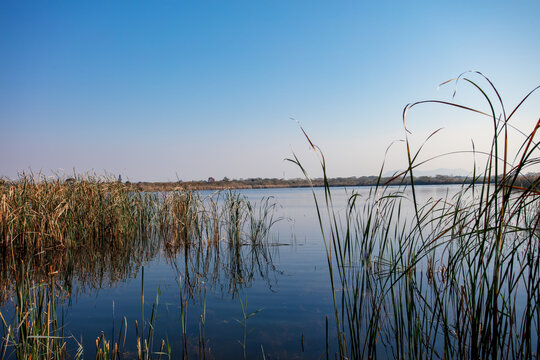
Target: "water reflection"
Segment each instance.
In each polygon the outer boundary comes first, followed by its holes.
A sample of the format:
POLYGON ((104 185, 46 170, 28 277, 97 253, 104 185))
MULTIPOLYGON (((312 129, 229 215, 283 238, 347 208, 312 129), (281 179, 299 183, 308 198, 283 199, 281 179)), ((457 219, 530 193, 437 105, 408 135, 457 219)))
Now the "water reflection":
MULTIPOLYGON (((273 246, 278 240, 270 236, 270 229, 278 219, 274 219, 275 202, 270 198, 263 198, 258 207, 254 206, 243 196, 237 193, 227 192, 214 194, 194 203, 205 205, 200 209, 181 209, 185 222, 171 221, 165 221, 163 236, 167 239, 164 243, 164 254, 170 261, 183 285, 183 290, 191 297, 200 290, 203 284, 219 290, 223 294, 236 294, 240 289, 248 286, 256 278, 265 279, 270 289, 275 279, 276 268, 273 263, 273 257, 276 256, 278 247, 273 246), (198 225, 189 227, 198 231, 187 231, 187 227, 174 225, 179 223, 186 224, 190 222, 198 225)), ((167 206, 171 209, 177 208, 177 203, 187 203, 181 199, 170 197, 167 206)))
POLYGON ((276 280, 277 269, 273 263, 273 259, 277 254, 278 246, 254 245, 249 244, 237 246, 229 242, 221 242, 212 244, 185 246, 174 252, 170 249, 166 249, 165 253, 169 260, 182 284, 184 292, 191 297, 200 292, 205 285, 224 294, 236 295, 242 288, 249 287, 254 279, 264 279, 270 289, 276 280))
POLYGON ((13 287, 17 285, 14 281, 24 265, 30 280, 36 283, 48 282, 51 274, 55 275, 58 288, 67 296, 99 290, 106 287, 115 287, 120 283, 136 276, 142 265, 163 257, 168 261, 182 282, 183 290, 192 297, 200 290, 203 283, 224 293, 233 294, 243 287, 247 287, 256 278, 265 279, 270 287, 275 280, 273 259, 277 254, 278 247, 271 246, 277 239, 270 237, 270 229, 276 221, 273 214, 276 204, 268 198, 257 204, 250 203, 245 197, 233 192, 219 193, 203 198, 196 192, 172 192, 159 197, 160 205, 155 207, 153 225, 141 228, 138 234, 129 240, 100 242, 98 246, 83 243, 65 247, 38 249, 29 249, 17 247, 0 247, 0 298, 4 303, 13 293, 13 287))
POLYGON ((24 266, 30 278, 34 283, 48 282, 50 275, 54 274, 59 287, 65 295, 71 295, 74 288, 78 290, 75 295, 91 290, 98 290, 104 287, 115 287, 118 283, 135 276, 142 264, 150 261, 160 253, 161 241, 158 237, 147 237, 139 236, 118 246, 112 244, 96 247, 79 246, 66 249, 48 249, 36 253, 22 252, 16 253, 7 249, 0 249, 2 261, 0 265, 0 284, 1 297, 5 300, 12 291, 14 285, 13 281, 24 266))

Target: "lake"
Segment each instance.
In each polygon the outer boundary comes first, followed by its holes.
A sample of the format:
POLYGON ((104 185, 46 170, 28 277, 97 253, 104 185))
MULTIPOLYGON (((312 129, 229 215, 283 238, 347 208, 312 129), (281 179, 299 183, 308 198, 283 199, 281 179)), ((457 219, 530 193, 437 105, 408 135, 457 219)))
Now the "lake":
MULTIPOLYGON (((254 249, 246 244, 234 260, 229 253, 206 249, 181 249, 171 253, 160 246, 159 239, 150 240, 141 251, 141 256, 121 264, 105 259, 92 259, 95 273, 75 273, 63 304, 57 312, 63 312, 65 336, 70 335, 84 346, 84 358, 94 358, 96 337, 103 331, 111 339, 114 330, 117 338, 125 318, 127 329, 123 358, 136 358, 136 320, 141 334, 143 323, 151 318, 153 306, 159 294, 159 299, 154 315, 154 351, 158 351, 162 339, 167 340, 174 358, 179 358, 187 352, 189 358, 209 357, 219 359, 242 359, 245 350, 246 358, 289 359, 310 359, 325 358, 326 344, 328 340, 330 357, 337 352, 336 320, 326 251, 313 198, 313 193, 324 204, 324 189, 296 188, 245 190, 238 191, 251 202, 259 204, 266 198, 275 203, 274 220, 265 249, 254 249), (186 348, 183 350, 183 314, 185 321, 186 348), (201 341, 204 342, 205 353, 200 355, 201 341)), ((370 188, 332 188, 332 197, 335 211, 342 216, 348 200, 353 191, 358 194, 358 205, 369 197, 370 188)), ((416 186, 418 202, 451 196, 460 190, 460 186, 430 186, 416 186)), ((13 315, 13 308, 8 302, 0 309, 6 318, 13 315)), ((405 200, 404 214, 413 215, 412 202, 405 200)), ((210 196, 212 192, 202 192, 201 196, 210 196)), ((70 346, 76 347, 72 340, 70 346)))

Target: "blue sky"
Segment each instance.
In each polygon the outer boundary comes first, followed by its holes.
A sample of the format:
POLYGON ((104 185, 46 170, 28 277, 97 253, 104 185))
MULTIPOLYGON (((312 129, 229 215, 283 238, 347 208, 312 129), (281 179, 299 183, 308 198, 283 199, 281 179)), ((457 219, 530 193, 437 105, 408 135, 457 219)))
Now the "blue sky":
MULTIPOLYGON (((299 170, 283 159, 296 153, 315 177, 319 175, 317 161, 292 116, 325 152, 330 176, 356 176, 377 174, 390 143, 405 137, 400 116, 406 103, 431 98, 450 100, 454 86, 438 88, 438 84, 468 70, 480 70, 495 83, 509 108, 540 82, 540 52, 539 1, 404 2, 316 1, 48 1, 0 0, 0 175, 15 179, 19 171, 54 173, 89 172, 117 174, 136 182, 187 179, 302 176, 299 170)), ((426 147, 426 156, 454 150, 470 150, 472 140, 479 148, 489 146, 491 126, 487 120, 440 107, 426 106, 412 112, 409 125, 413 143, 418 147, 429 133, 441 127, 445 128, 426 147)), ((540 115, 539 96, 535 96, 516 119, 516 125, 528 130, 540 115)), ((471 168, 472 156, 442 158, 425 168, 471 168)), ((404 167, 404 144, 396 142, 387 156, 387 169, 404 167)), ((459 88, 457 100, 486 108, 481 99, 464 86, 459 88)))

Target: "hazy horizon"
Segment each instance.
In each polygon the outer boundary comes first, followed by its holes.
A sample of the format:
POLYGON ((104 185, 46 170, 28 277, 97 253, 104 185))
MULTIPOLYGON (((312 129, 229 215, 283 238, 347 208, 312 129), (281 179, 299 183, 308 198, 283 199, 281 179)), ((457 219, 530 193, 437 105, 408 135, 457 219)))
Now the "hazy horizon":
MULTIPOLYGON (((110 174, 131 181, 161 181, 248 178, 302 178, 301 170, 285 159, 297 155, 313 178, 320 175, 319 163, 297 122, 324 153, 330 177, 368 176, 377 174, 385 161, 385 171, 401 169, 406 165, 402 111, 407 103, 428 99, 452 100, 455 84, 438 85, 469 70, 478 70, 492 79, 509 111, 540 82, 539 1, 426 2, 364 2, 276 1, 185 2, 173 1, 114 1, 76 2, 3 0, 0 9, 0 177, 16 178, 19 171, 66 174, 85 173, 110 174)), ((488 151, 494 130, 491 120, 459 110, 431 104, 413 108, 406 119, 410 142, 416 150, 432 132, 442 128, 426 145, 420 160, 459 150, 469 153, 441 157, 428 163, 419 170, 462 169, 469 171, 484 159, 470 150, 488 151)), ((535 94, 514 117, 511 125, 530 133, 540 114, 539 94, 535 94)), ((455 101, 489 111, 489 104, 464 81, 458 84, 455 101)), ((511 129, 510 147, 514 154, 524 137, 511 129)))

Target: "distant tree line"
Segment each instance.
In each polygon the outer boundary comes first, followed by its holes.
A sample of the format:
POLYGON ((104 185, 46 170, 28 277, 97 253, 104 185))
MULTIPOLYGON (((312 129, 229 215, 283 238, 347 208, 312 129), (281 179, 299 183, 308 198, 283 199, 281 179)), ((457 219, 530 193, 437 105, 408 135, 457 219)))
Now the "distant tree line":
MULTIPOLYGON (((319 187, 324 186, 324 178, 319 178, 308 180, 303 178, 289 179, 267 178, 229 179, 225 177, 223 180, 204 181, 166 182, 141 182, 130 184, 132 186, 141 191, 170 191, 176 189, 207 190, 261 188, 309 187, 312 186, 319 187)), ((378 184, 399 185, 407 185, 411 184, 410 176, 391 177, 364 176, 360 177, 340 177, 327 179, 329 186, 334 187, 373 186, 378 184)), ((469 184, 473 182, 472 177, 440 175, 434 176, 424 176, 414 177, 414 183, 417 185, 436 185, 469 184)), ((532 173, 527 175, 519 177, 517 182, 511 185, 515 186, 539 188, 538 184, 540 180, 540 173, 532 173)), ((496 177, 492 177, 489 181, 494 182, 496 177)), ((476 179, 476 182, 481 182, 481 179, 476 179)))
MULTIPOLYGON (((210 190, 233 189, 268 188, 320 187, 324 186, 324 178, 311 179, 311 182, 304 178, 287 179, 267 178, 230 179, 225 177, 221 180, 216 180, 212 177, 208 180, 165 182, 140 182, 134 183, 127 181, 123 183, 137 191, 147 191, 151 192, 170 191, 177 189, 190 190, 210 190)), ((366 176, 358 177, 340 177, 327 179, 328 186, 335 187, 374 186, 378 184, 383 185, 407 185, 411 184, 410 176, 402 175, 403 176, 389 177, 366 176)), ((419 185, 436 185, 469 184, 473 182, 472 177, 457 176, 438 175, 434 176, 424 176, 414 177, 414 184, 419 185)), ((517 177, 517 180, 507 180, 509 186, 540 189, 540 173, 531 173, 517 177)), ((11 181, 0 177, 0 186, 9 186, 18 180, 11 181)), ((63 180, 68 183, 79 181, 73 178, 63 180)), ((475 183, 483 182, 482 178, 476 178, 475 183)), ((488 182, 495 182, 496 177, 492 177, 488 182)), ((499 176, 499 181, 503 178, 499 176)))

